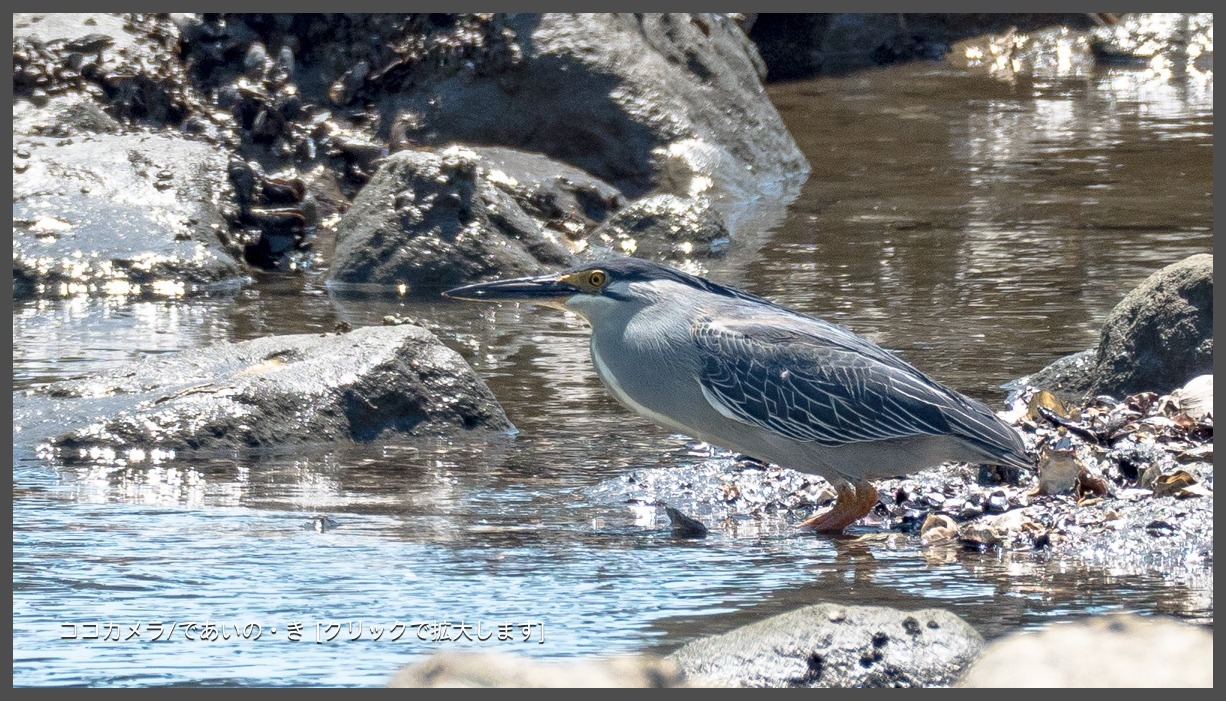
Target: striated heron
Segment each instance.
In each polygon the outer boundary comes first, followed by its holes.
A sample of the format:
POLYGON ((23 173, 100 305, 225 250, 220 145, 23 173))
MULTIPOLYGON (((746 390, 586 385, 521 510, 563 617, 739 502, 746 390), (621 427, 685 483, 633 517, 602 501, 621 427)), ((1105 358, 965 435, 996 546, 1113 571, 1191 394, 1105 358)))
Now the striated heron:
POLYGON ((639 258, 615 258, 553 274, 469 285, 444 292, 446 297, 484 301, 514 301, 542 304, 580 313, 592 327, 590 351, 598 376, 620 403, 666 428, 765 461, 820 475, 834 484, 838 498, 832 508, 802 523, 803 528, 835 534, 867 514, 877 504, 877 491, 868 480, 898 476, 953 460, 1027 468, 1032 464, 1018 433, 983 404, 939 384, 903 360, 841 326, 782 307, 763 298, 639 258))

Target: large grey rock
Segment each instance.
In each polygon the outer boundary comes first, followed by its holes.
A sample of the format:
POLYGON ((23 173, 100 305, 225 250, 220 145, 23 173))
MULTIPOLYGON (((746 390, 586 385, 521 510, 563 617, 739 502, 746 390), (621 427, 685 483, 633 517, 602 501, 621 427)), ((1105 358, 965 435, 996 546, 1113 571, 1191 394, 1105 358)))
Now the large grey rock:
POLYGON ((401 669, 388 685, 397 688, 665 688, 686 686, 685 680, 673 662, 649 657, 626 657, 595 661, 582 661, 566 663, 543 663, 519 656, 499 653, 471 653, 445 651, 436 653, 424 660, 401 669))
POLYGON ((455 145, 438 151, 408 150, 389 155, 337 226, 337 244, 328 279, 333 282, 361 285, 404 285, 409 292, 424 293, 478 280, 539 273, 571 264, 574 259, 560 233, 546 229, 506 191, 508 177, 495 166, 484 164, 480 152, 455 145))
POLYGON ((1198 254, 1157 271, 1126 296, 1112 311, 1104 324, 1096 354, 1095 379, 1091 387, 1091 393, 1129 394, 1142 391, 1166 393, 1179 387, 1197 375, 1213 372, 1213 255, 1198 254))
POLYGON ((27 437, 32 433, 47 436, 66 460, 143 452, 261 448, 342 440, 371 440, 389 433, 436 435, 471 429, 507 431, 513 428, 487 386, 457 353, 444 346, 427 330, 411 325, 363 328, 341 334, 273 336, 237 343, 222 343, 194 350, 144 359, 99 375, 53 384, 29 396, 15 396, 15 430, 27 437))
POLYGON ((962 687, 985 688, 1054 688, 1213 687, 1213 634, 1204 628, 1164 618, 1149 618, 1125 614, 1050 625, 1041 630, 1014 633, 991 643, 958 684, 962 687))
POLYGON ((1052 391, 1066 401, 1081 401, 1084 397, 1102 394, 1121 396, 1149 390, 1164 395, 1200 374, 1212 374, 1213 329, 1212 303, 1213 257, 1209 254, 1197 254, 1157 271, 1129 293, 1110 313, 1105 321, 1096 347, 1060 359, 1037 372, 1009 383, 1008 387, 1015 389, 1031 386, 1052 391))
POLYGON ((409 90, 397 87, 386 107, 397 111, 409 137, 421 143, 438 144, 453 141, 507 145, 544 154, 579 167, 635 197, 657 187, 678 195, 694 191, 696 182, 712 180, 717 190, 761 194, 807 173, 807 163, 761 86, 761 64, 754 46, 731 19, 717 14, 620 14, 514 14, 495 17, 482 52, 469 51, 461 61, 439 63, 440 68, 424 78, 415 77, 409 90))
POLYGON ((217 283, 238 281, 245 269, 224 249, 220 237, 228 232, 227 218, 234 203, 224 156, 206 144, 171 135, 102 135, 55 141, 41 137, 14 136, 13 230, 15 295, 130 294, 178 296, 198 291, 217 283))
POLYGON ((775 616, 721 635, 690 642, 672 655, 687 676, 701 678, 715 684, 751 687, 920 687, 949 685, 956 680, 984 646, 982 637, 958 616, 939 608, 908 612, 882 607, 818 604, 775 616))

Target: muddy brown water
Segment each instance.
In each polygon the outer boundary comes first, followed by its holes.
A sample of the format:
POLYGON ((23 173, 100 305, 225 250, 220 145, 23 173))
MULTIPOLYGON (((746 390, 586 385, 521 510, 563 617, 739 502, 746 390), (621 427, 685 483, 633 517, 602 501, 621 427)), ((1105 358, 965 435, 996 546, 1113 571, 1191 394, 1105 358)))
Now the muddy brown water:
MULTIPOLYGON (((590 368, 583 324, 554 310, 334 295, 315 273, 294 280, 262 279, 233 295, 168 302, 78 299, 22 302, 14 309, 14 381, 18 390, 107 368, 136 357, 269 334, 331 331, 337 323, 377 324, 386 313, 417 317, 468 358, 498 395, 520 432, 515 438, 307 446, 272 455, 192 457, 158 465, 66 467, 44 457, 18 432, 14 448, 14 684, 380 685, 401 665, 437 649, 478 648, 553 658, 674 649, 684 642, 818 601, 952 609, 988 636, 1090 613, 1131 610, 1212 622, 1212 574, 1106 567, 1019 553, 932 552, 907 536, 834 541, 769 530, 714 531, 703 541, 672 540, 664 516, 588 501, 583 490, 632 469, 697 462, 684 440, 626 412, 607 395, 590 368), (336 526, 319 531, 310 518, 330 514, 336 526)), ((771 87, 769 92, 813 166, 811 177, 785 211, 762 215, 756 236, 710 267, 711 276, 849 326, 968 394, 1000 407, 1000 384, 1092 344, 1104 316, 1125 293, 1156 268, 1211 248, 1212 73, 1170 77, 1145 70, 1104 70, 1013 81, 939 64, 923 63, 771 87)))

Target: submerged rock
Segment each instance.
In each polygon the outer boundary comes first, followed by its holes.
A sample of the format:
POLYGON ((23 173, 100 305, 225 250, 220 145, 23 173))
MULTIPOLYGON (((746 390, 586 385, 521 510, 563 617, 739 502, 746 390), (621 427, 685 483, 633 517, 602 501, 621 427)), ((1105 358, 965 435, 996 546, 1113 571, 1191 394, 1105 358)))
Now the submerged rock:
POLYGON ((432 436, 470 429, 514 430, 487 386, 460 357, 422 327, 403 325, 391 327, 368 327, 338 334, 274 336, 237 343, 223 343, 198 349, 144 359, 95 376, 52 384, 20 399, 15 419, 16 428, 51 434, 50 441, 64 460, 121 457, 171 451, 252 449, 341 440, 372 440, 390 432, 432 436))
POLYGON ((991 643, 970 668, 957 686, 973 688, 1060 688, 1213 687, 1213 636, 1210 630, 1169 619, 1122 614, 1049 625, 1038 631, 1017 632, 991 643), (1146 652, 1139 658, 1138 651, 1146 652))
POLYGON ((687 686, 685 680, 672 661, 649 657, 623 657, 604 660, 561 663, 543 663, 519 656, 497 653, 471 653, 446 651, 435 653, 425 660, 403 668, 394 677, 388 686, 395 688, 664 688, 687 686))
POLYGON ((60 140, 16 135, 14 139, 14 275, 16 296, 58 296, 78 294, 120 294, 175 296, 201 291, 219 282, 237 282, 244 274, 244 268, 224 249, 222 238, 228 230, 227 218, 234 205, 226 174, 226 159, 209 145, 174 136, 98 135, 60 140))
POLYGON ((982 649, 984 640, 969 624, 950 612, 936 608, 907 612, 884 607, 817 604, 779 615, 719 635, 693 641, 671 655, 687 676, 715 684, 746 687, 916 687, 945 686, 954 682, 982 649))
POLYGON ((534 274, 571 264, 575 260, 559 234, 544 228, 498 182, 510 179, 504 172, 484 162, 479 151, 457 146, 435 151, 404 150, 388 157, 336 227, 337 245, 329 277, 330 282, 357 285, 402 286, 403 292, 434 292, 452 286, 493 278, 534 274))
POLYGON ((1213 256, 1208 254, 1197 254, 1155 272, 1127 295, 1108 315, 1095 348, 1063 358, 1034 374, 1011 382, 1009 388, 1020 389, 1029 386, 1052 391, 1066 400, 1081 400, 1085 397, 1103 394, 1118 396, 1149 391, 1166 394, 1198 375, 1212 374, 1213 332, 1212 296, 1213 286, 1213 256))

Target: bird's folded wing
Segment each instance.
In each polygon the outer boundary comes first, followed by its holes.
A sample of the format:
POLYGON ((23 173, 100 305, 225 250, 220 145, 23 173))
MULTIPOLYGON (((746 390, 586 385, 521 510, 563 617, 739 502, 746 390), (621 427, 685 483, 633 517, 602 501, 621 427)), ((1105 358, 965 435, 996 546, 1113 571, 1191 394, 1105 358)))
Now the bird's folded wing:
POLYGON ((804 324, 804 328, 789 328, 789 320, 769 318, 765 320, 699 320, 690 331, 701 358, 699 378, 705 398, 725 416, 774 431, 789 438, 827 446, 949 433, 951 428, 942 408, 952 404, 949 393, 900 359, 832 324, 804 324))

